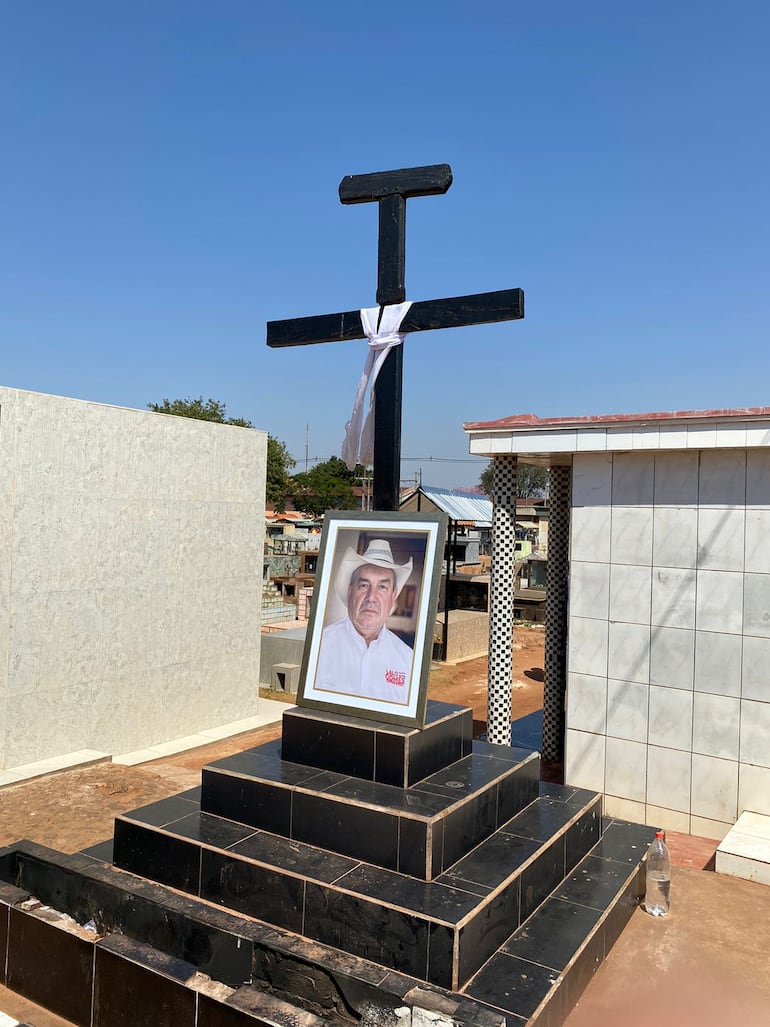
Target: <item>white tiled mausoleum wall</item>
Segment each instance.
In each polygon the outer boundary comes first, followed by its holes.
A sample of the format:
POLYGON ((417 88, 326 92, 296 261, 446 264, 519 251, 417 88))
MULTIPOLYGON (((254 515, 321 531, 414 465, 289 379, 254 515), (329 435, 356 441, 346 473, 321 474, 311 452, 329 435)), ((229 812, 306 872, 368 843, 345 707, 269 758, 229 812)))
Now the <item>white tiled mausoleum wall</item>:
POLYGON ((573 462, 565 777, 569 783, 605 792, 608 813, 707 837, 722 837, 743 809, 770 814, 770 450, 711 449, 663 452, 576 454, 573 462))
POLYGON ((257 713, 266 441, 265 432, 0 388, 0 770, 83 750, 124 753, 236 720, 257 713))

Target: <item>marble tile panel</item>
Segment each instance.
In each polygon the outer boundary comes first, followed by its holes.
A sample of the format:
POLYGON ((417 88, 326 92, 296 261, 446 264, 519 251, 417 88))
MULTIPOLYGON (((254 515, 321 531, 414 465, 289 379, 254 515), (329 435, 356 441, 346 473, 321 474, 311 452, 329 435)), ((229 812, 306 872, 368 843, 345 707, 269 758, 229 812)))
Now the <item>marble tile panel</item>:
POLYGON ((603 802, 605 815, 627 821, 631 823, 639 824, 644 823, 645 813, 645 804, 642 802, 635 801, 614 796, 606 795, 603 802))
POLYGON ((572 508, 570 518, 571 540, 570 552, 572 560, 608 563, 610 556, 610 535, 611 515, 610 506, 580 506, 572 508))
POLYGON ((608 737, 606 745, 606 760, 604 790, 606 794, 641 802, 645 801, 647 771, 647 745, 643 743, 608 737))
POLYGON ((739 767, 739 794, 738 813, 748 810, 770 817, 770 771, 767 767, 741 763, 739 767))
POLYGON ((609 620, 640 624, 650 624, 652 567, 648 566, 626 565, 613 563, 610 570, 609 605, 609 620))
POLYGON ((655 566, 652 571, 651 625, 692 629, 695 625, 696 570, 675 567, 655 566))
POLYGON ((707 507, 699 510, 698 521, 698 569, 744 571, 745 527, 746 515, 744 509, 720 509, 707 507))
POLYGON ((696 635, 695 658, 695 675, 694 684, 695 690, 725 696, 739 697, 741 688, 742 636, 717 632, 697 631, 696 635))
POLYGON ((598 454, 576 454, 573 460, 572 479, 572 506, 609 506, 611 501, 612 473, 612 457, 608 454, 600 453, 598 454))
POLYGON ((686 834, 690 834, 690 817, 689 812, 679 812, 647 803, 644 822, 659 829, 678 832, 686 834))
POLYGON ((565 770, 565 781, 573 786, 600 792, 604 790, 606 740, 604 736, 575 730, 567 730, 566 735, 565 770))
POLYGON ((763 422, 747 423, 746 432, 746 444, 749 449, 749 455, 751 455, 751 447, 762 447, 766 446, 770 447, 770 429, 766 420, 763 422))
POLYGON ((694 836, 713 840, 720 841, 726 836, 732 826, 732 822, 719 821, 690 814, 690 833, 694 836))
POLYGON ((601 734, 606 732, 607 678, 574 673, 570 673, 568 677, 567 694, 567 724, 569 728, 601 734))
MULTIPOLYGON (((696 626, 698 630, 740 634, 744 627, 744 575, 739 572, 698 570, 696 582, 696 626)), ((768 633, 770 633, 770 614, 768 614, 768 633)), ((770 576, 768 576, 768 592, 770 596, 770 576)))
MULTIPOLYGON (((692 788, 691 815, 725 823, 733 823, 737 817, 738 783, 738 762, 710 756, 693 753, 692 760, 692 788)), ((695 831, 694 822, 691 829, 695 831)))
POLYGON ((609 596, 609 564, 578 561, 572 561, 570 565, 569 590, 569 613, 574 616, 607 619, 609 596))
POLYGON ((747 423, 732 423, 717 426, 716 443, 717 449, 745 449, 747 440, 747 423))
POLYGON ((611 427, 607 429, 607 449, 614 451, 627 451, 632 450, 634 441, 634 429, 624 426, 622 427, 611 427))
POLYGON ((745 634, 742 639, 742 659, 741 692, 741 698, 766 702, 770 702, 770 637, 758 637, 745 634))
POLYGON ((687 431, 686 427, 661 427, 659 433, 659 449, 681 450, 686 449, 687 443, 687 431))
POLYGON ((650 745, 648 749, 647 778, 647 787, 646 802, 655 806, 672 809, 681 813, 690 813, 691 754, 685 751, 650 745))
POLYGON ((743 699, 741 703, 740 736, 740 762, 770 768, 770 703, 743 699))
MULTIPOLYGON (((747 454, 746 504, 750 507, 761 507, 770 508, 770 449, 762 451, 754 451, 750 450, 747 454)), ((767 432, 768 440, 765 444, 770 446, 770 432, 767 432)))
POLYGON ((743 608, 743 630, 746 635, 765 637, 770 637, 770 574, 762 574, 746 573, 744 577, 743 608))
POLYGON ((651 685, 649 689, 649 717, 648 742, 668 749, 691 751, 692 741, 693 692, 688 690, 651 685))
POLYGON ((612 506, 651 506, 653 501, 654 461, 653 453, 616 453, 613 458, 612 473, 612 506))
POLYGON ((735 698, 696 692, 693 701, 693 752, 725 759, 738 760, 740 719, 740 700, 735 698))
POLYGON ((608 625, 606 621, 572 616, 569 620, 568 655, 568 669, 570 673, 588 674, 603 678, 607 673, 608 625))
POLYGON ((652 562, 653 512, 652 508, 644 507, 614 506, 612 510, 611 533, 611 562, 621 564, 633 564, 649 566, 652 562))
POLYGON ((607 732, 608 736, 642 742, 646 742, 648 734, 648 701, 649 685, 610 679, 607 683, 607 732))
POLYGON ((657 567, 695 568, 697 559, 697 530, 698 512, 695 507, 655 507, 653 514, 653 564, 657 567))
POLYGON ((576 453, 592 453, 605 451, 607 447, 607 429, 595 429, 593 430, 581 430, 577 432, 576 447, 576 453))
POLYGON ((650 675, 649 679, 652 684, 681 689, 692 689, 694 680, 694 658, 695 632, 691 630, 656 626, 651 630, 650 643, 650 675))
POLYGON ((706 450, 713 449, 716 445, 716 425, 707 423, 698 425, 688 425, 687 436, 687 448, 694 450, 706 450))
POLYGON ((646 426, 638 428, 634 431, 633 438, 633 448, 636 452, 638 450, 653 451, 658 450, 660 446, 660 430, 658 426, 646 426))
POLYGON ((651 635, 649 625, 629 624, 618 622, 610 622, 607 667, 607 677, 612 678, 647 683, 650 675, 650 643, 651 635))
POLYGON ((742 507, 746 500, 746 451, 731 451, 712 450, 702 452, 700 456, 699 491, 699 506, 729 507, 733 506, 742 507))
POLYGON ((770 573, 770 509, 747 508, 745 519, 745 569, 753 573, 770 573))
POLYGON ((697 506, 698 488, 698 469, 699 465, 698 454, 693 452, 667 452, 655 454, 654 502, 656 506, 683 507, 693 507, 697 506))

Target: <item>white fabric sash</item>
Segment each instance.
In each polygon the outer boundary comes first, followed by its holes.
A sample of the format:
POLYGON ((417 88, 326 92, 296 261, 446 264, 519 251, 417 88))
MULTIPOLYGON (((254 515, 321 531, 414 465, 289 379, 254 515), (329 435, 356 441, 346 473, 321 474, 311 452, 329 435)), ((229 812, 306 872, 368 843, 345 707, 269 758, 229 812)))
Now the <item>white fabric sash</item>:
POLYGON ((359 382, 351 416, 345 427, 345 437, 342 447, 342 458, 350 470, 354 470, 356 464, 371 465, 373 461, 374 395, 376 380, 387 354, 394 346, 401 345, 406 334, 398 331, 411 305, 410 300, 399 304, 364 309, 360 311, 363 329, 368 339, 369 350, 365 366, 359 382), (365 421, 362 428, 364 399, 368 384, 370 387, 369 405, 365 421), (382 316, 378 328, 377 323, 381 308, 382 316))

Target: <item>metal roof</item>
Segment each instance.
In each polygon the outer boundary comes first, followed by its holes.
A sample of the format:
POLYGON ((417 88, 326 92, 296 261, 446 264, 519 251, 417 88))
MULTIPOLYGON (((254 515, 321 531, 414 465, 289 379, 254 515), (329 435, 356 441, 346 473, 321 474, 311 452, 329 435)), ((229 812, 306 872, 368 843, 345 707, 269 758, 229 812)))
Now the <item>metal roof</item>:
POLYGON ((479 527, 492 527, 493 506, 492 501, 487 497, 480 494, 458 491, 437 487, 421 486, 422 493, 441 510, 447 513, 450 518, 458 521, 473 522, 479 527))

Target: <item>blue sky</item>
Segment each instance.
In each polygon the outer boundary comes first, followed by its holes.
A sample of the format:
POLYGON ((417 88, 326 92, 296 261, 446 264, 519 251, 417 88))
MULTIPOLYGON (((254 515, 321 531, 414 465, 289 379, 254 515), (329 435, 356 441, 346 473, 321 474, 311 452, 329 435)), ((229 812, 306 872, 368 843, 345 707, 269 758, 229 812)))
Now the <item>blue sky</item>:
POLYGON ((644 4, 572 0, 368 4, 347 2, 269 4, 260 0, 6 0, 0 7, 0 338, 3 385, 137 408, 166 397, 211 396, 286 442, 303 469, 307 426, 310 458, 338 453, 366 352, 365 341, 268 351, 266 321, 373 305, 376 285, 377 205, 341 206, 336 190, 344 175, 447 162, 455 180, 446 196, 412 199, 407 206, 407 298, 417 300, 520 286, 526 293, 526 320, 406 338, 402 476, 440 485, 474 484, 485 463, 469 457, 462 422, 533 412, 541 416, 770 405, 770 209, 769 188, 770 6, 760 0, 653 0, 644 4))

